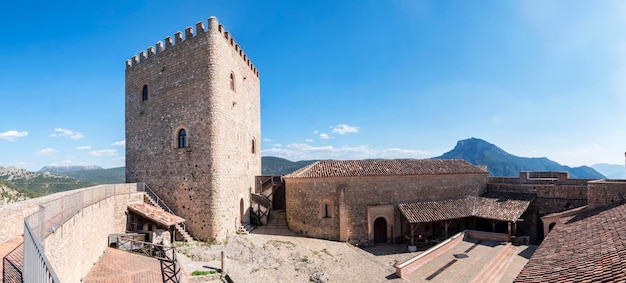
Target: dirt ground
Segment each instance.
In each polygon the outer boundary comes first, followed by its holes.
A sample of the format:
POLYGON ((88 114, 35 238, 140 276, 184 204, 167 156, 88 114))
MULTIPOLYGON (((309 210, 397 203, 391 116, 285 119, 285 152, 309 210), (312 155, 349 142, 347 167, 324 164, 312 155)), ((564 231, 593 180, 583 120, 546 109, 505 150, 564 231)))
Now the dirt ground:
POLYGON ((419 252, 409 253, 406 245, 394 245, 390 244, 373 246, 364 249, 340 242, 301 237, 294 234, 286 235, 271 235, 258 233, 232 236, 222 243, 214 243, 196 242, 188 244, 179 245, 179 260, 188 275, 190 282, 202 282, 213 281, 218 276, 192 276, 192 272, 197 271, 221 270, 221 251, 225 253, 225 271, 234 282, 391 282, 404 282, 395 276, 395 264, 417 256, 419 252))

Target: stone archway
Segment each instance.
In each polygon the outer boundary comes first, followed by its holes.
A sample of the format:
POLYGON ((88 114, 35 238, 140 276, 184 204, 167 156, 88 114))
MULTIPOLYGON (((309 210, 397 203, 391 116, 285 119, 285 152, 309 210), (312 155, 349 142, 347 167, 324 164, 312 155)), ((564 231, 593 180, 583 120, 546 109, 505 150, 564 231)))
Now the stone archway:
POLYGON ((387 241, 387 222, 385 218, 383 217, 377 217, 373 224, 374 236, 374 243, 386 243, 387 241))

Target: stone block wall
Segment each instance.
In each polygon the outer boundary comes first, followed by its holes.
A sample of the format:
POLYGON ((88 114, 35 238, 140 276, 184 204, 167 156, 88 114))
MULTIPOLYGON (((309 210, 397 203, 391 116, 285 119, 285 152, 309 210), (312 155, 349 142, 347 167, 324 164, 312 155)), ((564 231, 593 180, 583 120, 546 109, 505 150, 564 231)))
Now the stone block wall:
POLYGON ((61 282, 81 282, 106 249, 108 245, 108 234, 126 233, 126 211, 128 203, 143 202, 143 193, 134 192, 111 197, 84 208, 58 228, 45 239, 44 248, 47 257, 61 282))
POLYGON ((593 208, 601 206, 621 204, 626 202, 626 180, 599 180, 595 181, 588 182, 588 202, 589 208, 593 208))
MULTIPOLYGON (((481 195, 485 188, 487 173, 483 174, 452 174, 408 176, 354 177, 314 178, 285 178, 286 186, 287 220, 290 229, 308 236, 342 241, 347 240, 354 243, 369 243, 372 236, 370 228, 372 224, 368 219, 368 207, 406 202, 428 201, 481 195), (319 212, 323 207, 323 201, 330 197, 332 200, 333 214, 331 218, 321 218, 319 212)), ((401 226, 400 221, 401 214, 396 209, 389 231, 394 231, 388 237, 400 237, 401 226)))
POLYGON ((171 38, 166 38, 164 47, 161 43, 127 62, 126 79, 126 168, 127 182, 145 182, 166 202, 175 213, 186 219, 188 229, 193 236, 202 240, 221 240, 227 234, 235 231, 239 223, 249 219, 250 193, 255 187, 255 175, 261 175, 260 88, 259 73, 250 60, 233 38, 215 18, 210 18, 206 30, 203 22, 197 23, 195 33, 193 28, 186 28, 184 40, 182 33, 176 33, 174 43, 171 38), (187 132, 187 147, 178 148, 178 133, 182 128, 187 132), (143 102, 142 91, 145 84, 148 88, 148 99, 143 102), (230 87, 233 76, 234 90, 230 87))

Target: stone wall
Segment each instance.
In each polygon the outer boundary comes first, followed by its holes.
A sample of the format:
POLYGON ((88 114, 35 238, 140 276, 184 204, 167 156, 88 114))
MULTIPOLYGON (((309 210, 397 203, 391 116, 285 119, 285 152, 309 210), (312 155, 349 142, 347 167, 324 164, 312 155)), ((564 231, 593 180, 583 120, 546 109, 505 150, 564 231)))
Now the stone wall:
POLYGON ((44 247, 46 255, 56 274, 61 282, 81 282, 106 249, 108 245, 108 234, 126 233, 126 211, 128 203, 143 202, 143 193, 131 192, 133 183, 128 185, 129 193, 116 195, 84 208, 59 227, 45 239, 44 247))
POLYGON ((588 183, 588 202, 589 208, 592 208, 607 205, 613 205, 620 204, 626 202, 626 180, 598 180, 596 181, 592 181, 588 183))
MULTIPOLYGON (((0 206, 0 243, 7 241, 24 233, 24 218, 38 211, 40 205, 78 192, 91 190, 96 187, 85 188, 57 193, 41 197, 13 203, 5 204, 0 206)), ((136 191, 136 184, 115 185, 121 189, 132 190, 136 191)))
MULTIPOLYGON (((290 229, 308 236, 342 241, 346 240, 355 243, 369 243, 373 237, 371 228, 373 219, 368 219, 368 206, 393 205, 402 202, 428 201, 480 195, 484 191, 487 175, 488 174, 452 174, 408 176, 354 177, 314 178, 285 178, 286 186, 287 220, 290 229), (330 218, 321 217, 320 210, 324 208, 324 200, 332 199, 332 214, 330 218)), ((393 221, 389 222, 388 236, 393 242, 400 237, 401 227, 400 220, 401 215, 396 207, 393 221)), ((369 218, 377 218, 371 214, 369 218)))
POLYGON ((250 193, 255 187, 255 175, 261 175, 260 84, 258 72, 231 35, 215 18, 210 18, 206 31, 202 22, 197 24, 195 34, 193 28, 186 28, 184 40, 181 33, 175 34, 175 43, 167 37, 165 48, 160 44, 139 56, 127 63, 126 76, 126 170, 127 182, 145 182, 167 203, 174 212, 184 218, 190 233, 196 238, 204 240, 221 240, 229 233, 234 232, 240 222, 249 220, 250 193), (178 133, 182 128, 186 131, 188 145, 178 149, 178 133), (148 86, 148 99, 143 102, 142 91, 144 85, 148 86), (234 80, 234 90, 231 89, 231 74, 234 80))

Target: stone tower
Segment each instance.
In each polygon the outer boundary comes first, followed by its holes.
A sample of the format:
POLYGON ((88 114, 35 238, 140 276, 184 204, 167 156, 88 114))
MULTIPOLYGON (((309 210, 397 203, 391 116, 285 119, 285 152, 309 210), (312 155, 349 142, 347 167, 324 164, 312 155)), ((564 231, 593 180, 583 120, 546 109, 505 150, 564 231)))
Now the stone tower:
POLYGON ((225 30, 214 16, 208 19, 208 30, 202 21, 196 24, 195 33, 192 27, 185 28, 185 34, 179 32, 161 42, 126 61, 125 83, 126 125, 126 182, 145 182, 177 214, 186 219, 186 223, 189 233, 197 239, 220 241, 236 230, 241 223, 249 220, 250 195, 255 186, 255 176, 261 175, 260 134, 260 83, 258 71, 230 33, 225 30))

